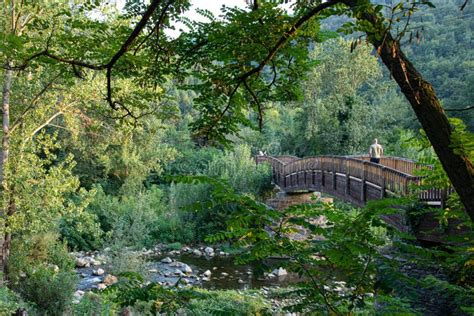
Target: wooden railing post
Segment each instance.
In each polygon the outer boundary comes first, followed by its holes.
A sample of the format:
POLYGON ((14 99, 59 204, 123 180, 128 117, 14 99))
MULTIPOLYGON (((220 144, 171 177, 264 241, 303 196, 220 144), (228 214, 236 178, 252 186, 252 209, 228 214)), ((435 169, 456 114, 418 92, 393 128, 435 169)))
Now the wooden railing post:
POLYGON ((350 175, 349 160, 346 158, 344 158, 345 162, 344 162, 346 166, 345 171, 346 169, 345 178, 345 194, 348 198, 350 194, 350 175))
POLYGON ((381 199, 385 198, 386 194, 385 195, 386 187, 386 169, 387 168, 383 167, 381 169, 381 176, 382 178, 380 183, 381 191, 380 199, 381 199))
POLYGON ((336 161, 335 157, 332 157, 332 188, 335 192, 337 188, 336 185, 337 180, 336 169, 336 161))
POLYGON ((363 166, 362 170, 361 183, 361 194, 360 198, 361 202, 365 204, 366 200, 366 166, 367 162, 365 160, 362 164, 363 166))
POLYGON ((443 210, 446 206, 446 203, 448 194, 447 193, 447 189, 445 188, 443 189, 442 189, 440 193, 441 193, 441 197, 440 206, 443 210))

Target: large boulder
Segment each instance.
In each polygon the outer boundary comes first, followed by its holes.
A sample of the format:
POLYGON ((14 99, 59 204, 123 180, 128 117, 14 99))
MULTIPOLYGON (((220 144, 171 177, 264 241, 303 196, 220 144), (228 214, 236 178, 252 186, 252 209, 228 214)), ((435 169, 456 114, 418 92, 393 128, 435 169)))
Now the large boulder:
POLYGON ((82 268, 87 266, 88 262, 86 259, 82 258, 76 258, 76 262, 75 263, 77 268, 82 268))

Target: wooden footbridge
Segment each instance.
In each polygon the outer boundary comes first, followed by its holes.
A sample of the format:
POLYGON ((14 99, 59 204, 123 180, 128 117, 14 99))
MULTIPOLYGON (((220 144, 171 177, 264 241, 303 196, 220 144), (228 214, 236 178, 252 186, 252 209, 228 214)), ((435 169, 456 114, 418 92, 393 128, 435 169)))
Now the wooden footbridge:
MULTIPOLYGON (((381 199, 387 197, 402 197, 410 194, 412 186, 419 183, 421 178, 413 174, 422 166, 409 159, 394 157, 385 157, 380 159, 380 164, 370 162, 367 156, 317 156, 301 158, 286 155, 273 157, 260 155, 255 157, 257 163, 269 163, 272 168, 273 181, 283 191, 289 193, 303 191, 317 191, 327 193, 358 206, 363 206, 368 200, 381 199)), ((419 193, 419 199, 429 204, 440 206, 444 205, 448 192, 433 188, 419 193)))

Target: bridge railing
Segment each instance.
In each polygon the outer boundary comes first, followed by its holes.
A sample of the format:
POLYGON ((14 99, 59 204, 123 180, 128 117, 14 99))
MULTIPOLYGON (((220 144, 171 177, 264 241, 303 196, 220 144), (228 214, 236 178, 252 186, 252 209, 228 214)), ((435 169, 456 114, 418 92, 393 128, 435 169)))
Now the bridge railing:
MULTIPOLYGON (((288 190, 307 187, 310 182, 314 185, 314 176, 318 173, 321 188, 341 193, 340 185, 341 181, 345 181, 345 189, 344 194, 350 194, 351 189, 360 191, 360 200, 364 203, 368 197, 372 198, 377 194, 372 191, 377 189, 379 198, 389 195, 405 196, 410 194, 411 184, 420 184, 421 178, 412 175, 411 172, 422 167, 411 160, 393 157, 382 158, 379 164, 369 162, 369 157, 361 156, 318 156, 299 158, 292 156, 280 156, 276 157, 266 156, 256 156, 256 163, 267 161, 272 167, 273 181, 284 190, 288 190), (325 188, 325 175, 331 175, 331 188, 325 188), (371 187, 370 192, 366 195, 367 186, 371 187), (350 184, 355 181, 359 187, 350 184)), ((444 201, 450 192, 436 189, 429 189, 418 194, 421 201, 444 201)))
MULTIPOLYGON (((413 175, 414 171, 422 168, 422 164, 420 164, 412 160, 406 158, 394 157, 387 156, 380 158, 380 164, 385 166, 402 172, 408 174, 413 175)), ((363 155, 361 156, 350 156, 350 157, 366 161, 370 161, 370 157, 363 155)))

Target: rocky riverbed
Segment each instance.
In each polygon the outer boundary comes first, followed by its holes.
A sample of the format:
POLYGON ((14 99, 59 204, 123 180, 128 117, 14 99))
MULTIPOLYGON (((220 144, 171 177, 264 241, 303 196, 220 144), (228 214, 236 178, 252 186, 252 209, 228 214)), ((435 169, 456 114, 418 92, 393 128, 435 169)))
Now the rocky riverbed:
MULTIPOLYGON (((179 286, 197 286, 209 289, 262 289, 284 286, 299 281, 297 274, 289 273, 278 264, 284 263, 279 260, 272 262, 274 268, 272 272, 262 274, 258 274, 252 265, 235 265, 233 257, 228 253, 218 248, 206 246, 193 248, 185 246, 178 250, 166 250, 166 245, 158 245, 152 249, 144 249, 140 251, 130 251, 133 255, 142 257, 146 261, 143 273, 149 281, 158 283, 164 286, 175 286, 179 281, 179 286)), ((95 289, 101 290, 117 282, 117 277, 110 273, 110 249, 106 249, 102 252, 80 252, 72 253, 76 261, 76 270, 80 278, 76 293, 76 299, 79 300, 85 292, 95 289)))

